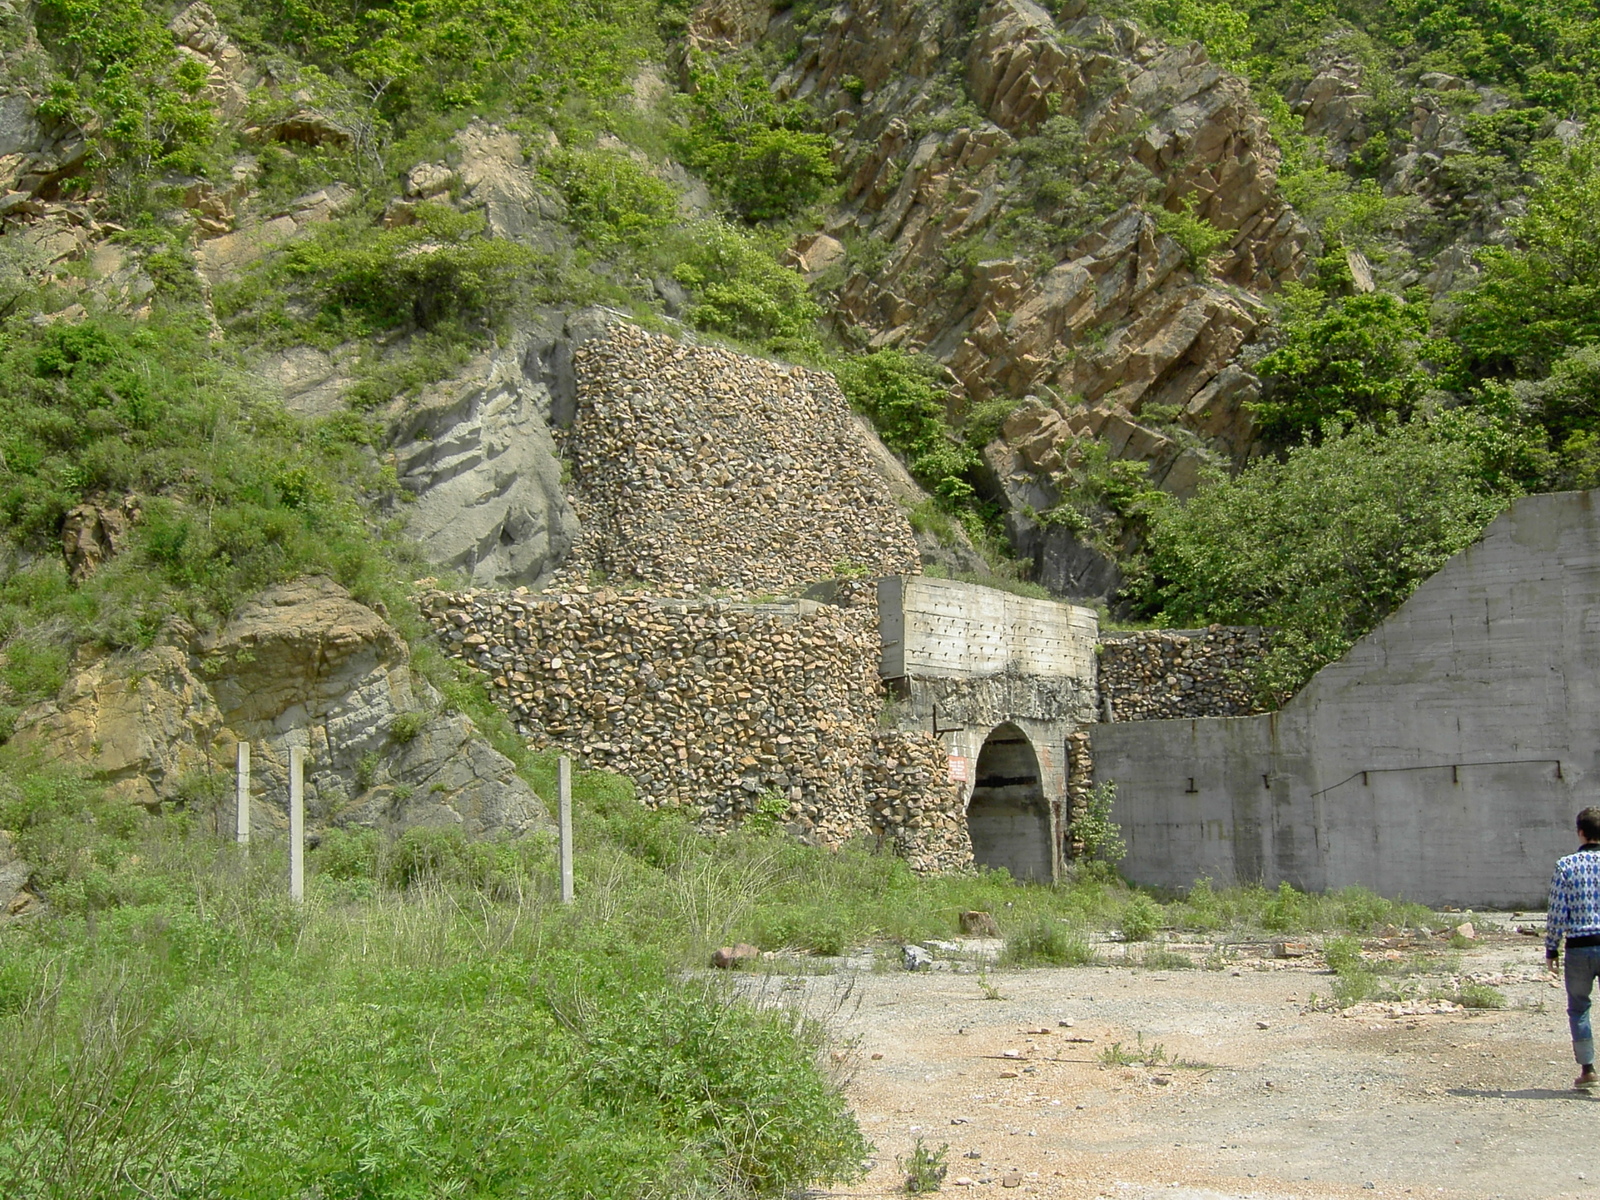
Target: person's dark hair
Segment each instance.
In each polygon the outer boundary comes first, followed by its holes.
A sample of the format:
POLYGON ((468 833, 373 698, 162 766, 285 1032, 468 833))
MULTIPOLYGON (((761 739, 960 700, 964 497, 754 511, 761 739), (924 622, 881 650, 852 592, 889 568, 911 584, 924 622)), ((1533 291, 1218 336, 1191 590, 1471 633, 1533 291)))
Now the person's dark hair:
POLYGON ((1580 811, 1577 816, 1577 829, 1587 841, 1600 842, 1600 807, 1591 806, 1580 811))

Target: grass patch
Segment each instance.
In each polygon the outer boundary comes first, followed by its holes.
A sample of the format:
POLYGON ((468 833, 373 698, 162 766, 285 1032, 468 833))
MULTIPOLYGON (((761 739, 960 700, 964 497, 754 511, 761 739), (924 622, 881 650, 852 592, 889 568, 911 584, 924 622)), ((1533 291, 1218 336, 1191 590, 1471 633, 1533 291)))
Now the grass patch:
POLYGON ((9 1049, 0 1067, 0 1192, 8 1196, 375 1195, 640 1195, 779 1195, 815 1181, 854 1177, 867 1148, 820 1057, 822 1026, 797 1014, 753 1007, 716 982, 685 980, 647 921, 614 907, 591 848, 581 857, 585 901, 571 911, 554 902, 548 843, 466 843, 451 831, 414 830, 392 845, 365 831, 331 831, 313 854, 306 904, 287 902, 282 849, 254 845, 249 858, 196 832, 195 821, 148 818, 74 776, 13 764, 0 796, 0 823, 15 832, 53 915, 0 930, 0 1034, 9 1049))
POLYGON ((1007 939, 1001 960, 1004 965, 1024 967, 1037 966, 1082 966, 1094 961, 1094 954, 1088 941, 1081 931, 1068 927, 1059 920, 1046 917, 1037 920, 1007 939))

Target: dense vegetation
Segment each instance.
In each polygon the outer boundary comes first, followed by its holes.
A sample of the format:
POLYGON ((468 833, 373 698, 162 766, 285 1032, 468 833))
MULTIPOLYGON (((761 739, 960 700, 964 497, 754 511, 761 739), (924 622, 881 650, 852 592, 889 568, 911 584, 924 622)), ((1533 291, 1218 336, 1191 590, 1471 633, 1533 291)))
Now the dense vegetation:
POLYGON ((1595 289, 1600 144, 1591 119, 1599 106, 1600 19, 1591 5, 1560 0, 1515 5, 1494 0, 1422 0, 1376 5, 1354 0, 1138 0, 1120 9, 1172 37, 1202 40, 1214 58, 1250 75, 1283 150, 1282 189, 1316 232, 1321 258, 1309 279, 1284 289, 1267 353, 1257 364, 1266 387, 1257 412, 1275 460, 1216 483, 1183 513, 1158 498, 1150 505, 1147 548, 1131 595, 1135 608, 1158 619, 1249 620, 1281 625, 1287 634, 1262 686, 1281 695, 1388 613, 1452 550, 1472 540, 1492 513, 1523 492, 1594 484, 1597 419, 1593 361, 1600 340, 1595 289), (1284 98, 1335 55, 1358 65, 1363 139, 1340 167, 1304 134, 1284 98), (1444 158, 1429 207, 1385 186, 1410 135, 1413 95, 1455 106, 1472 149, 1444 158), (1509 236, 1477 251, 1478 276, 1439 297, 1397 282, 1427 271, 1428 256, 1472 228, 1502 221, 1509 236), (1434 464, 1421 472, 1438 485, 1401 500, 1401 487, 1374 487, 1389 463, 1420 453, 1434 464), (1347 264, 1348 250, 1371 257, 1380 283, 1376 291, 1358 291, 1347 264), (1308 537, 1291 532, 1293 507, 1322 514, 1326 533, 1308 537), (1404 527, 1356 546, 1331 531, 1390 527, 1401 516, 1404 527), (1314 583, 1302 603, 1290 599, 1291 579, 1314 583), (1492 90, 1494 102, 1479 108, 1479 87, 1492 90))

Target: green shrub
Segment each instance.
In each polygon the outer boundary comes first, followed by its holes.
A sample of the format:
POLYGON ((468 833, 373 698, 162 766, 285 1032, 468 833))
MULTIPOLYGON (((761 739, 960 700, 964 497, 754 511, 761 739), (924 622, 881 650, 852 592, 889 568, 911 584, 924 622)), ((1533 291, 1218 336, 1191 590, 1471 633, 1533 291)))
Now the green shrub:
POLYGON ((93 166, 109 170, 117 186, 113 194, 125 214, 142 202, 144 186, 159 172, 203 173, 209 165, 217 128, 213 109, 205 90, 209 71, 204 63, 179 53, 162 15, 136 0, 43 0, 36 9, 36 26, 58 69, 40 111, 84 131, 92 148, 93 166))
POLYGON ((1365 1001, 1373 997, 1378 991, 1378 983, 1376 975, 1370 970, 1356 968, 1339 974, 1333 985, 1333 996, 1340 1007, 1348 1007, 1365 1001))
POLYGON ((372 829, 355 827, 346 829, 332 828, 324 832, 312 860, 318 873, 332 879, 374 879, 378 878, 379 860, 383 845, 382 835, 372 829))
POLYGON ((1228 243, 1234 234, 1220 229, 1195 213, 1196 197, 1192 194, 1185 198, 1179 210, 1175 211, 1163 209, 1157 212, 1155 220, 1158 231, 1173 239, 1183 251, 1190 269, 1202 276, 1208 274, 1208 261, 1213 253, 1228 243))
POLYGON ((389 728, 389 738, 400 745, 408 744, 416 739, 428 723, 429 718, 427 713, 418 711, 397 714, 391 722, 389 728))
POLYGON ((1460 986, 1457 999, 1462 1006, 1471 1009, 1482 1009, 1491 1010, 1504 1008, 1507 1002, 1504 993, 1491 985, 1467 982, 1460 986))
POLYGON ((1289 293, 1300 300, 1287 308, 1281 324, 1283 343, 1260 361, 1259 371, 1267 382, 1264 397, 1256 406, 1265 435, 1287 443, 1318 435, 1327 423, 1376 422, 1409 417, 1426 393, 1459 382, 1454 369, 1459 355, 1454 344, 1430 334, 1427 300, 1419 295, 1407 300, 1384 291, 1316 299, 1318 293, 1306 290, 1289 293))
POLYGON ((821 956, 838 956, 847 952, 852 931, 846 918, 828 903, 786 907, 782 911, 764 914, 761 920, 761 944, 775 948, 786 947, 803 950, 821 956))
POLYGON ((753 221, 785 217, 818 200, 835 177, 830 139, 810 129, 811 117, 800 103, 777 101, 767 79, 758 71, 728 65, 714 71, 694 72, 688 104, 690 119, 681 149, 684 162, 704 173, 714 189, 740 215, 753 221))
POLYGON ((1009 966, 1080 966, 1092 962, 1094 957, 1090 944, 1081 932, 1066 925, 1058 918, 1048 916, 1039 918, 1006 938, 1003 960, 1009 966))
POLYGON ((948 1144, 942 1144, 936 1151, 927 1147, 919 1136, 909 1156, 897 1159, 897 1165, 905 1177, 903 1188, 906 1194, 916 1195, 939 1191, 948 1173, 948 1144))
POLYGON ((967 502, 975 494, 966 474, 977 464, 976 452, 956 439, 946 419, 945 393, 938 382, 943 371, 937 364, 891 348, 838 361, 833 368, 841 388, 852 406, 869 417, 890 447, 905 457, 914 477, 948 508, 967 502))
POLYGON ((1120 926, 1125 939, 1130 942, 1148 941, 1157 931, 1164 921, 1163 907, 1143 893, 1135 893, 1124 907, 1121 915, 1120 926))
POLYGON ((641 56, 658 45, 656 6, 633 0, 598 0, 580 7, 547 0, 465 0, 445 8, 418 9, 371 1, 338 6, 321 0, 273 0, 258 6, 233 5, 231 26, 247 40, 289 47, 330 71, 355 78, 383 121, 405 128, 443 110, 493 108, 495 100, 506 100, 545 121, 562 113, 565 105, 604 104, 625 94, 641 56))
POLYGON ((239 281, 217 289, 217 315, 231 331, 269 341, 343 341, 393 329, 433 331, 456 327, 485 332, 499 325, 532 290, 549 265, 533 250, 516 242, 485 237, 482 213, 461 213, 445 204, 419 202, 414 223, 383 230, 358 216, 322 225, 245 273, 239 281), (303 330, 285 306, 294 293, 316 309, 308 330, 303 330))
POLYGON ((553 179, 567 203, 567 220, 595 247, 603 250, 625 245, 642 248, 678 219, 678 196, 672 187, 649 173, 625 153, 615 151, 563 149, 545 159, 541 169, 553 179))
POLYGON ((757 236, 720 221, 705 221, 687 229, 673 277, 690 291, 692 300, 685 317, 695 328, 732 337, 772 352, 807 356, 821 351, 815 326, 823 311, 810 297, 802 277, 778 262, 774 248, 757 236))
POLYGON ((1299 931, 1305 927, 1308 917, 1309 898, 1284 880, 1261 911, 1260 922, 1265 929, 1280 932, 1299 931))
POLYGON ((1362 968, 1361 944, 1358 938, 1351 936, 1342 936, 1329 939, 1324 946, 1324 955, 1330 969, 1340 976, 1362 968))
POLYGON ((1255 679, 1265 697, 1291 693, 1323 663, 1333 660, 1407 598, 1418 584, 1475 538, 1508 501, 1484 482, 1476 450, 1449 428, 1415 421, 1387 430, 1360 428, 1328 436, 1321 445, 1291 449, 1284 459, 1258 459, 1233 479, 1211 479, 1186 504, 1164 503, 1148 506, 1148 556, 1130 589, 1158 622, 1182 628, 1214 622, 1269 625, 1277 631, 1255 679))
POLYGON ((1096 785, 1085 796, 1082 809, 1071 822, 1070 837, 1083 846, 1082 860, 1090 864, 1103 864, 1112 870, 1126 855, 1126 845, 1121 836, 1120 826, 1110 819, 1115 802, 1116 790, 1115 781, 1108 780, 1096 785))

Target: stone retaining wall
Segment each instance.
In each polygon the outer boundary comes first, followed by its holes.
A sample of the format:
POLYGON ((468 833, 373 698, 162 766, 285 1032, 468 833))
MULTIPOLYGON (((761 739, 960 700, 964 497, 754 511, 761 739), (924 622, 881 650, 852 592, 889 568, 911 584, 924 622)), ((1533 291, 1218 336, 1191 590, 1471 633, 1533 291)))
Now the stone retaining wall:
POLYGON ((1102 638, 1099 654, 1098 679, 1101 702, 1100 719, 1118 721, 1247 715, 1267 710, 1257 698, 1249 676, 1251 669, 1270 645, 1269 635, 1259 628, 1212 626, 1204 630, 1159 630, 1134 632, 1102 638))
POLYGON ((598 572, 608 580, 666 594, 722 589, 745 597, 806 585, 850 567, 876 576, 919 570, 919 556, 911 528, 869 453, 833 376, 705 346, 686 344, 620 322, 575 351, 576 411, 572 426, 557 436, 572 469, 572 495, 583 529, 562 585, 571 587, 598 572))
POLYGON ((449 651, 483 672, 493 695, 532 744, 560 746, 583 762, 631 775, 646 805, 690 807, 709 828, 726 828, 741 822, 773 790, 785 799, 790 830, 819 845, 834 846, 861 835, 889 842, 918 870, 949 870, 971 865, 971 852, 959 790, 949 780, 947 751, 933 734, 877 728, 884 695, 877 676, 876 608, 868 594, 852 607, 801 601, 767 604, 674 600, 577 587, 561 595, 499 592, 430 593, 422 606, 449 651))

